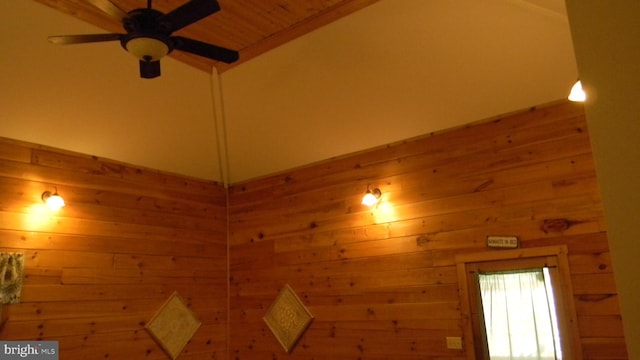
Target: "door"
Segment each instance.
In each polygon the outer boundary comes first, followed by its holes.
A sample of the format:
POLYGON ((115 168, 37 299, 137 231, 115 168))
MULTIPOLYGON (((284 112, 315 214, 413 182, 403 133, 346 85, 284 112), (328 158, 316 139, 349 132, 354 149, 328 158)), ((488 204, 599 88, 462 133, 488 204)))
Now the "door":
POLYGON ((465 349, 468 359, 494 360, 526 358, 547 359, 581 359, 576 326, 565 247, 543 248, 486 252, 482 253, 463 255, 456 258, 460 283, 461 308, 465 339, 465 349))

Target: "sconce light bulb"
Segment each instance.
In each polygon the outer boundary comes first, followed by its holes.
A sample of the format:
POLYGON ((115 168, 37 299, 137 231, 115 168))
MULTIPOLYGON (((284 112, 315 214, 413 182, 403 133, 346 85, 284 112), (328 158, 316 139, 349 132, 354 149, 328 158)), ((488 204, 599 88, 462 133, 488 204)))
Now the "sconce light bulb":
POLYGON ((377 188, 376 188, 372 191, 368 189, 362 200, 362 204, 367 206, 371 206, 377 203, 381 195, 381 191, 377 188))
POLYGON ((578 80, 573 86, 568 97, 569 101, 580 102, 584 102, 586 99, 586 94, 583 89, 580 80, 578 80))
POLYGON ((64 200, 57 192, 53 193, 49 192, 50 191, 45 191, 42 195, 42 199, 43 199, 47 207, 54 211, 58 211, 61 208, 65 206, 65 204, 64 200))

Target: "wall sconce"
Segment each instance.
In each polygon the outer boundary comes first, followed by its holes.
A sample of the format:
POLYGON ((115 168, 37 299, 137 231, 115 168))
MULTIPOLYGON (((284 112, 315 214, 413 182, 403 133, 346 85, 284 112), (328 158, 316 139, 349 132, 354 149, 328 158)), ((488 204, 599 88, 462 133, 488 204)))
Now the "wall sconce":
POLYGON ((47 191, 43 192, 41 197, 43 201, 51 210, 56 211, 58 210, 65 205, 64 199, 59 195, 56 188, 55 192, 51 193, 53 192, 47 191))
POLYGON ((582 88, 581 82, 579 79, 573 86, 568 97, 569 101, 580 102, 584 102, 586 99, 586 95, 582 88))
POLYGON ((362 204, 367 206, 371 206, 377 203, 379 200, 381 196, 381 192, 379 188, 374 188, 372 191, 368 185, 366 193, 362 199, 362 204))

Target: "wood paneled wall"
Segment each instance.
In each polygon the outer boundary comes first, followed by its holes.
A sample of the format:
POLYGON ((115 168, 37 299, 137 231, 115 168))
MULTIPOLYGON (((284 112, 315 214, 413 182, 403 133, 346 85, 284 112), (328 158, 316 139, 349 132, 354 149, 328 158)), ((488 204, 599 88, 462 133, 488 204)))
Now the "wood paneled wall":
POLYGON ((0 334, 2 340, 58 340, 61 359, 167 359, 166 355, 144 329, 144 325, 175 290, 182 297, 202 323, 180 359, 227 359, 227 229, 226 190, 223 186, 95 158, 0 138, 0 252, 24 252, 26 259, 21 303, 3 306, 9 317, 0 334), (67 206, 55 214, 45 209, 40 198, 43 191, 55 189, 65 198, 67 206))
POLYGON ((274 176, 234 185, 229 191, 230 293, 230 357, 236 360, 259 359, 464 359, 465 351, 446 349, 447 336, 462 336, 460 306, 454 257, 458 254, 486 251, 486 235, 518 235, 524 248, 564 244, 568 247, 571 276, 582 350, 586 359, 626 359, 627 355, 601 203, 582 105, 564 102, 327 161, 274 176), (262 319, 283 285, 289 284, 316 318, 291 353, 287 356, 262 319), (370 210, 359 203, 368 185, 382 189, 382 203, 370 210))
POLYGON ((518 235, 524 248, 563 244, 567 246, 582 350, 586 359, 627 359, 606 231, 583 110, 579 104, 561 103, 314 164, 285 173, 231 186, 228 196, 220 185, 11 140, 0 139, 0 251, 25 253, 26 269, 21 304, 3 306, 10 318, 0 333, 3 340, 59 340, 62 359, 166 359, 166 355, 144 330, 144 325, 174 291, 180 293, 203 324, 180 358, 189 359, 439 359, 464 359, 464 351, 446 348, 446 336, 462 336, 455 255, 486 251, 486 235, 518 235), (290 354, 285 353, 262 319, 283 285, 290 284, 314 316, 313 323, 290 354), (57 214, 43 208, 40 195, 56 187, 69 204, 57 214), (370 209, 359 203, 368 185, 382 189, 382 202, 370 209))

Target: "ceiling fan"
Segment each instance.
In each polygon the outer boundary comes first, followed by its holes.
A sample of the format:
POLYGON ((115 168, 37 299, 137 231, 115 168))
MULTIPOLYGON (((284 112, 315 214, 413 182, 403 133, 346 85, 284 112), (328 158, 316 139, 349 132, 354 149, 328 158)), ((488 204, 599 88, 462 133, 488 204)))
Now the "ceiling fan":
POLYGON ((191 0, 166 14, 152 8, 152 0, 147 0, 147 7, 136 9, 126 12, 108 0, 85 0, 104 12, 122 23, 126 33, 122 34, 113 33, 76 35, 51 36, 47 39, 52 43, 63 45, 111 41, 119 40, 123 48, 139 59, 140 73, 141 78, 154 78, 160 76, 160 59, 174 50, 179 50, 226 63, 232 63, 239 59, 239 52, 222 47, 179 36, 171 36, 172 33, 204 18, 220 10, 220 6, 216 0, 191 0))

